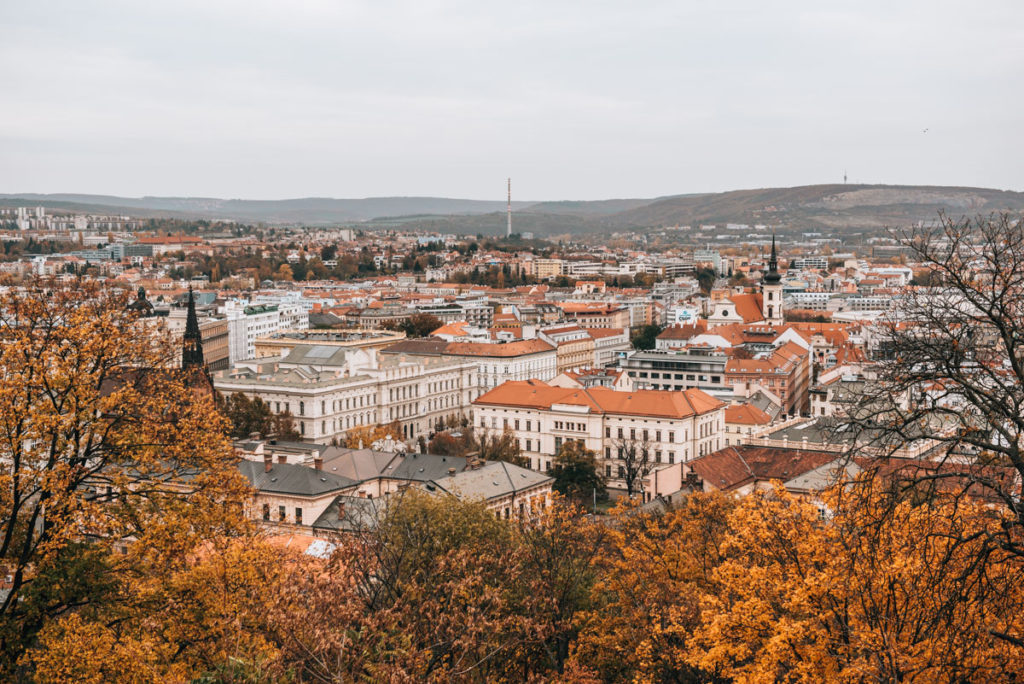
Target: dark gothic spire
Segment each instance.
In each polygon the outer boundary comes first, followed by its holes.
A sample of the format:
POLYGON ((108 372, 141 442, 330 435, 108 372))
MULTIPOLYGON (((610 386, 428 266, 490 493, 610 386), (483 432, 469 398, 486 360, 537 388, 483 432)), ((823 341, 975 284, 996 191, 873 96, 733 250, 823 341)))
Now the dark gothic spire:
POLYGON ((773 232, 772 241, 771 253, 769 261, 769 268, 767 273, 762 280, 766 284, 778 284, 782 278, 778 272, 778 264, 775 237, 773 232))
POLYGON ((202 369, 205 364, 201 337, 192 289, 190 286, 188 294, 186 326, 183 338, 182 368, 186 370, 195 368, 202 369))

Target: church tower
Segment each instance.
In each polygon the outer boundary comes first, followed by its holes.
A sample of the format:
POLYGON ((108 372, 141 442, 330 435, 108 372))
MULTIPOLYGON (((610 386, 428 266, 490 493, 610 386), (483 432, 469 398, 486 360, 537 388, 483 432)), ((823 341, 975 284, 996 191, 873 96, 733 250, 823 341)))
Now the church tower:
POLYGON ((190 286, 188 294, 186 325, 183 338, 182 365, 183 370, 198 369, 204 369, 205 365, 201 334, 199 327, 192 288, 190 286))
POLYGON ((781 326, 784 322, 783 316, 781 276, 778 271, 778 264, 775 237, 773 233, 771 252, 768 272, 763 276, 761 288, 762 294, 762 312, 765 322, 772 326, 781 326))

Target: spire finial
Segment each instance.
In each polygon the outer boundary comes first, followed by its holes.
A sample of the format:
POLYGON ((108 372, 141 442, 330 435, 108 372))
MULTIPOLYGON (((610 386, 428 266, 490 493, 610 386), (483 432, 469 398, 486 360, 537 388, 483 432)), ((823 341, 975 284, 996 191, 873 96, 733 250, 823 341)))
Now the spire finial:
POLYGON ((182 367, 185 371, 194 368, 203 368, 205 364, 200 331, 196 311, 193 291, 190 284, 188 292, 186 325, 183 337, 182 367))
POLYGON ((768 271, 763 278, 763 282, 772 284, 777 283, 782 279, 778 272, 778 264, 776 242, 775 235, 773 231, 771 251, 768 267, 768 271))

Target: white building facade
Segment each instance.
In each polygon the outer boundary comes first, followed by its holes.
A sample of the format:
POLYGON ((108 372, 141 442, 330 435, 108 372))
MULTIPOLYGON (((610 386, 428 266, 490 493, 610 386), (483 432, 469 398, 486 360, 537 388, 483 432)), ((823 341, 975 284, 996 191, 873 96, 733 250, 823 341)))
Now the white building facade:
POLYGON ((653 390, 618 391, 602 387, 583 389, 555 387, 540 382, 512 382, 484 394, 474 402, 474 424, 476 429, 500 433, 508 429, 518 439, 523 456, 529 458, 531 469, 548 471, 562 445, 571 440, 581 441, 586 448, 595 452, 611 489, 625 490, 621 449, 634 445, 646 449, 655 469, 702 456, 724 446, 726 404, 699 390, 676 392, 653 390))

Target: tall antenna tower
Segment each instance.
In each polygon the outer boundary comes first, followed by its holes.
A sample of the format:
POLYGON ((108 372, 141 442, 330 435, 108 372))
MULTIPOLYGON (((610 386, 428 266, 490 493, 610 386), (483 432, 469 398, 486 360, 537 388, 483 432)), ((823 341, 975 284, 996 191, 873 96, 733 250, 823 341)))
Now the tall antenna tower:
POLYGON ((512 179, 508 178, 508 182, 507 217, 507 226, 506 237, 510 237, 512 233, 512 221, 511 198, 511 180, 512 179))

